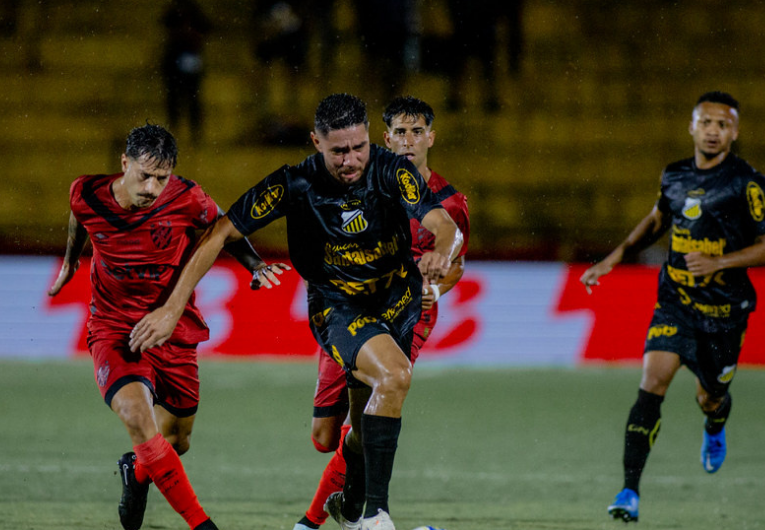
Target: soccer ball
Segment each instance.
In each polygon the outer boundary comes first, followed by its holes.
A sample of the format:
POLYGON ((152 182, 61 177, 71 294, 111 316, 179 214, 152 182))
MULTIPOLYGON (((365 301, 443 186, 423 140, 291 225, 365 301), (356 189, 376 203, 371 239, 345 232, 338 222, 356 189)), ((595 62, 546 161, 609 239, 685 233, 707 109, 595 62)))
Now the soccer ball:
POLYGON ((429 526, 421 526, 414 529, 415 530, 445 530, 443 529, 439 529, 435 527, 429 526))

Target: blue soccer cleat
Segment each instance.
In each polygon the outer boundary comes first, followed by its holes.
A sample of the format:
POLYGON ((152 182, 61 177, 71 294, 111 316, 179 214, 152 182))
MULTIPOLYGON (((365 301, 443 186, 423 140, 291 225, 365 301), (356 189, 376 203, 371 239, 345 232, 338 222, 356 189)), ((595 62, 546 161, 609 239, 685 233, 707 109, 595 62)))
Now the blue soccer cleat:
POLYGON ((608 508, 608 514, 615 519, 621 519, 626 523, 631 521, 638 522, 638 510, 639 496, 634 490, 626 488, 617 494, 613 503, 608 508))
POLYGON ((727 451, 725 432, 724 427, 718 434, 712 435, 708 434, 705 429, 703 436, 703 441, 701 449, 701 463, 707 473, 715 473, 722 465, 725 459, 727 451))

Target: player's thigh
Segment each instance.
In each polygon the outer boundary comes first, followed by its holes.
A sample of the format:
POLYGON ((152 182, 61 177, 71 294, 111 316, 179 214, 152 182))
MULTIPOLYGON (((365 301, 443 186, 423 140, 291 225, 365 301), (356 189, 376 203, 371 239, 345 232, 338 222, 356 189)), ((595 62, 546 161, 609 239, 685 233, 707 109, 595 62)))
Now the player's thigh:
POLYGON ((665 395, 670 384, 681 365, 681 361, 679 355, 675 353, 666 351, 646 351, 643 357, 643 369, 640 388, 651 393, 663 396, 665 395))
POLYGON ((160 405, 172 415, 181 418, 188 418, 196 414, 200 398, 199 390, 200 386, 196 349, 196 345, 185 345, 170 343, 165 343, 144 353, 150 354, 155 373, 155 384, 156 404, 160 405))
POLYGON ((352 372, 354 377, 374 389, 380 385, 392 386, 394 390, 407 391, 411 380, 411 362, 393 338, 387 334, 380 334, 372 337, 363 344, 356 357, 356 369, 352 372))

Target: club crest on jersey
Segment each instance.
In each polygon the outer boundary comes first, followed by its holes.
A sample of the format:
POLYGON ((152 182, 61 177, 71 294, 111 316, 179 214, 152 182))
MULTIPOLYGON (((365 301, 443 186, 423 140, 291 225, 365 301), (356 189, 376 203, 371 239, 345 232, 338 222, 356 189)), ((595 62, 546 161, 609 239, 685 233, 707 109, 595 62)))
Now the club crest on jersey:
POLYGON ((750 213, 753 219, 758 222, 765 220, 765 195, 759 185, 752 181, 750 181, 747 185, 746 191, 750 213))
POLYGON ((251 209, 251 217, 255 219, 259 219, 264 217, 273 211, 282 199, 284 195, 284 187, 281 185, 275 185, 268 188, 262 192, 254 202, 251 209))
POLYGON ((342 229, 344 232, 354 234, 363 232, 368 227, 368 223, 363 214, 363 211, 359 210, 353 210, 355 211, 344 212, 341 214, 342 220, 342 229))
POLYGON ((164 250, 169 246, 172 238, 172 233, 171 226, 169 221, 164 222, 160 221, 157 225, 153 224, 151 226, 151 237, 157 249, 164 250))
POLYGON ((701 200, 697 198, 693 197, 688 197, 685 199, 685 203, 682 209, 683 216, 690 220, 695 220, 702 216, 701 200))
POLYGON ((403 168, 397 170, 396 175, 400 191, 403 199, 410 204, 417 204, 420 200, 420 191, 418 183, 414 176, 407 170, 403 168))

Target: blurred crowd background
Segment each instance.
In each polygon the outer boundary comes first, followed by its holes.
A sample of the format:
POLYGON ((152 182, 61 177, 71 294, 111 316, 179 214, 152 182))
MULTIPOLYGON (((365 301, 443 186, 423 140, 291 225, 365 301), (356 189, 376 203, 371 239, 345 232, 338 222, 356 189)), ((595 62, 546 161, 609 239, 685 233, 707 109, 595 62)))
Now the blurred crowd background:
MULTIPOLYGON (((753 0, 621 0, 309 0, 275 1, 211 0, 1 0, 0 17, 0 253, 53 254, 64 252, 70 182, 81 173, 117 173, 127 131, 148 121, 168 126, 180 142, 180 159, 176 173, 198 181, 224 209, 259 179, 286 163, 297 163, 313 151, 308 136, 316 103, 330 92, 351 92, 369 103, 371 140, 382 144, 382 109, 392 96, 410 94, 428 101, 436 111, 436 141, 429 164, 469 197, 472 225, 470 259, 590 261, 605 255, 650 210, 657 194, 660 172, 667 163, 693 154, 687 127, 696 97, 709 90, 726 90, 741 101, 741 133, 736 150, 756 167, 765 169, 765 3, 753 0)), ((284 254, 284 225, 276 223, 252 238, 257 247, 273 254, 284 254)), ((661 251, 652 248, 640 258, 648 262, 660 259, 661 251)))

